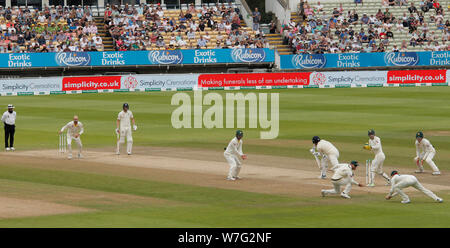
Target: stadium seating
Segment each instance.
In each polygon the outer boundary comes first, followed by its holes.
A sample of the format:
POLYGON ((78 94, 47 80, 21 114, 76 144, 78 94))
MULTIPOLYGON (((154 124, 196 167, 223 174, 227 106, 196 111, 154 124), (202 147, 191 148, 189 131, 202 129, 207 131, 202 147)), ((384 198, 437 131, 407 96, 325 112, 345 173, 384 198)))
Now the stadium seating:
MULTIPOLYGON (((382 0, 362 0, 363 4, 357 4, 352 0, 344 0, 337 2, 319 2, 322 7, 322 12, 317 11, 318 1, 314 1, 307 2, 314 11, 312 18, 316 20, 321 19, 324 12, 328 21, 336 7, 338 11, 341 9, 344 16, 348 21, 348 12, 352 13, 353 11, 358 14, 358 22, 350 24, 345 28, 341 28, 340 31, 348 30, 352 29, 357 35, 363 28, 366 35, 370 27, 369 24, 361 23, 361 19, 365 13, 370 18, 371 15, 375 16, 380 9, 383 14, 387 9, 395 18, 394 24, 390 27, 393 37, 386 39, 389 41, 383 41, 382 37, 375 39, 376 47, 379 48, 381 43, 384 43, 384 49, 379 50, 388 52, 396 50, 403 51, 443 50, 448 50, 450 34, 449 30, 448 15, 447 13, 449 5, 449 0, 440 0, 439 2, 442 7, 442 24, 432 19, 438 17, 435 10, 431 9, 424 13, 421 9, 419 0, 405 1, 407 5, 399 6, 394 6, 382 5, 382 0), (403 23, 402 19, 404 14, 410 18, 410 13, 408 9, 413 2, 418 11, 423 13, 423 23, 427 24, 418 24, 416 33, 410 32, 409 28, 396 28, 397 20, 399 20, 403 23), (411 42, 411 39, 417 35, 420 38, 423 33, 424 26, 428 28, 427 35, 427 39, 432 38, 433 42, 411 42)), ((292 13, 292 22, 303 26, 310 25, 306 22, 302 22, 299 12, 292 13)), ((332 35, 332 41, 339 41, 336 31, 338 27, 331 27, 330 32, 332 35)), ((287 31, 292 29, 292 25, 285 24, 284 36, 293 36, 293 32, 287 31)), ((313 40, 314 35, 310 32, 302 37, 303 42, 313 40)), ((300 47, 302 49, 298 52, 303 52, 312 53, 313 51, 300 47)), ((361 50, 357 47, 344 51, 347 52, 361 50)), ((361 43, 363 49, 367 46, 366 42, 361 43)), ((376 30, 377 26, 372 24, 372 29, 376 30)), ((292 42, 293 38, 291 37, 288 41, 292 42)), ((339 48, 336 52, 343 52, 339 48)), ((385 30, 387 31, 388 26, 384 26, 385 30)), ((414 17, 419 16, 415 12, 414 17)), ((355 44, 353 40, 350 44, 355 44)), ((378 33, 382 32, 380 28, 378 33)))
POLYGON ((0 52, 4 53, 11 52, 49 52, 72 51, 94 51, 103 50, 102 38, 97 33, 98 31, 90 8, 74 7, 55 7, 53 6, 45 8, 41 11, 25 7, 19 7, 4 8, 0 5, 0 24, 2 31, 0 35, 0 52))
POLYGON ((116 6, 107 7, 105 14, 105 25, 113 39, 113 48, 116 50, 145 50, 186 49, 204 49, 241 47, 258 48, 268 47, 268 44, 264 37, 264 34, 258 30, 254 31, 245 24, 239 16, 236 6, 223 4, 195 6, 183 4, 180 9, 168 10, 163 6, 156 5, 134 6, 134 10, 131 6, 120 6, 118 11, 111 13, 116 6), (193 21, 196 25, 193 29, 190 21, 193 21), (130 25, 123 25, 123 23, 130 23, 130 25), (202 22, 206 27, 201 27, 202 22), (190 14, 192 17, 185 17, 190 14))
POLYGON ((40 11, 36 9, 22 7, 0 8, 0 24, 2 31, 0 38, 0 52, 50 52, 73 51, 144 50, 228 48, 241 47, 268 47, 269 45, 262 32, 251 30, 239 16, 235 3, 224 5, 207 4, 198 6, 182 4, 181 9, 169 9, 164 5, 128 5, 99 7, 95 6, 49 6, 40 11), (215 23, 195 31, 188 38, 189 20, 180 20, 181 14, 192 13, 192 20, 198 24, 210 20, 215 23), (165 18, 176 23, 173 28, 165 29, 166 23, 165 18), (182 22, 186 24, 188 30, 175 31, 182 22), (108 12, 117 15, 121 22, 113 23, 114 16, 110 18, 108 12), (136 26, 125 24, 121 21, 131 22, 131 18, 136 20, 136 26), (224 23, 225 28, 218 28, 217 23, 224 23), (161 11, 158 18, 153 17, 157 14, 157 7, 161 11), (212 11, 211 17, 206 17, 204 13, 212 11), (203 40, 198 45, 201 37, 205 39, 205 44, 201 44, 203 40), (173 42, 181 39, 186 42, 173 42), (111 35, 115 28, 117 32, 111 35), (156 25, 156 30, 151 28, 156 25), (133 11, 138 13, 133 15, 133 11), (118 11, 111 12, 113 9, 118 11))

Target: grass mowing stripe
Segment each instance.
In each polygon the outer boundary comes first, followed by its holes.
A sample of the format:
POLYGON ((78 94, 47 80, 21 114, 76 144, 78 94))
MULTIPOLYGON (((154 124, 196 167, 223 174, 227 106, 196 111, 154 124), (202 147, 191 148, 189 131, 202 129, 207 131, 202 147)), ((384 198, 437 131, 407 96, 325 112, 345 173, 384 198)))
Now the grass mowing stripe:
POLYGON ((252 193, 240 191, 196 186, 144 180, 122 177, 85 173, 37 169, 8 166, 0 166, 0 178, 12 180, 23 181, 46 184, 75 187, 103 191, 152 197, 184 202, 222 205, 231 204, 239 204, 251 206, 261 204, 276 204, 296 201, 288 197, 273 195, 256 193, 252 193))
POLYGON ((29 226, 50 227, 113 227, 117 226, 126 227, 266 227, 401 227, 449 227, 448 219, 450 215, 445 204, 433 203, 430 199, 422 197, 414 197, 413 204, 405 205, 395 201, 384 201, 381 196, 374 198, 364 196, 360 198, 355 198, 350 201, 341 200, 347 204, 337 205, 304 206, 269 206, 257 208, 245 207, 239 207, 233 204, 219 206, 215 205, 186 206, 182 207, 149 207, 64 215, 26 218, 11 220, 0 220, 0 227, 25 227, 29 226))

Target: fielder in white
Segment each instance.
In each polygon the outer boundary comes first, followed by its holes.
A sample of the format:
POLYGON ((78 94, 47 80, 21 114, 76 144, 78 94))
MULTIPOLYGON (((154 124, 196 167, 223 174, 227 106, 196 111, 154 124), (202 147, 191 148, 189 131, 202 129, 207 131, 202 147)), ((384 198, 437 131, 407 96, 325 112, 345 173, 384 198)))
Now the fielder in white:
POLYGON ((414 159, 419 169, 415 172, 418 173, 424 173, 423 162, 426 161, 428 165, 432 168, 433 172, 432 175, 440 175, 441 173, 439 169, 434 162, 433 159, 436 153, 435 149, 428 139, 424 138, 424 136, 422 132, 417 132, 416 135, 416 139, 415 143, 416 149, 416 156, 414 159))
POLYGON ((387 201, 393 197, 398 194, 402 197, 401 203, 405 204, 410 203, 410 198, 401 190, 408 187, 413 187, 422 192, 437 202, 442 203, 444 199, 442 199, 437 196, 431 191, 422 186, 422 185, 415 176, 411 175, 401 175, 396 171, 392 171, 391 174, 392 178, 391 179, 391 189, 389 193, 386 197, 387 201))
POLYGON ((369 140, 367 144, 363 147, 364 149, 372 151, 375 155, 374 159, 372 161, 372 165, 370 169, 372 173, 370 173, 369 184, 366 186, 373 187, 375 186, 375 173, 382 176, 387 182, 386 186, 387 185, 390 185, 390 179, 388 175, 384 172, 383 171, 383 164, 385 160, 385 155, 382 149, 381 140, 378 136, 375 136, 375 132, 373 129, 368 131, 369 140))
POLYGON ((132 146, 133 142, 132 133, 132 126, 134 131, 138 130, 135 124, 135 120, 133 114, 129 109, 129 107, 128 103, 124 103, 123 105, 123 109, 118 115, 116 132, 118 137, 117 144, 116 154, 120 156, 120 146, 125 143, 125 139, 126 137, 127 145, 127 154, 130 155, 132 154, 132 146))
POLYGON ((353 184, 357 185, 361 188, 363 185, 355 181, 353 177, 353 170, 356 170, 357 166, 359 165, 357 161, 351 161, 351 164, 338 164, 338 166, 334 173, 334 174, 331 178, 332 183, 335 189, 323 190, 322 189, 321 193, 323 197, 330 194, 340 194, 344 198, 349 199, 351 198, 349 194, 351 190, 353 184), (341 193, 341 187, 345 187, 343 191, 341 193))
POLYGON ((233 181, 241 178, 238 176, 241 169, 242 161, 241 163, 240 158, 243 160, 247 159, 247 155, 245 155, 242 151, 242 146, 243 142, 242 139, 244 134, 241 130, 237 130, 236 132, 236 136, 230 141, 228 145, 225 149, 224 156, 230 166, 228 175, 227 180, 229 180, 233 181))
POLYGON ((336 169, 339 163, 338 160, 339 156, 339 152, 335 146, 331 143, 325 140, 322 140, 317 136, 312 137, 313 147, 310 151, 314 154, 313 155, 317 157, 317 156, 322 155, 322 158, 320 162, 321 176, 320 174, 319 178, 324 179, 326 178, 326 172, 329 165, 330 164, 333 171, 336 169))
POLYGON ((71 121, 64 126, 58 133, 60 134, 67 130, 67 146, 69 153, 67 158, 72 159, 72 148, 71 144, 73 139, 77 143, 79 150, 78 154, 78 158, 82 158, 82 145, 81 138, 80 138, 84 131, 84 127, 82 123, 79 120, 78 116, 74 116, 72 121, 71 121))

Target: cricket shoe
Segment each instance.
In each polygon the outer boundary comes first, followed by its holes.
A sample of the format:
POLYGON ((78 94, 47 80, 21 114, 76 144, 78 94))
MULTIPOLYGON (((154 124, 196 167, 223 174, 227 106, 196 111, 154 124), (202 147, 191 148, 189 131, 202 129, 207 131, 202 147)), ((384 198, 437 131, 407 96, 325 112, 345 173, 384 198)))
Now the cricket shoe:
POLYGON ((234 181, 237 180, 233 177, 227 177, 226 180, 230 181, 234 181))
POLYGON ((15 148, 13 147, 10 148, 11 151, 15 151, 15 148))
POLYGON ((126 153, 129 155, 132 155, 132 153, 130 152, 126 153))
POLYGON ((347 194, 342 192, 341 195, 341 197, 347 199, 351 199, 351 197, 347 194))
POLYGON ((366 186, 369 187, 375 187, 375 184, 374 183, 370 183, 366 186))
POLYGON ((440 171, 436 171, 431 174, 433 175, 441 175, 441 172, 440 171))
POLYGON ((72 154, 69 154, 68 157, 69 160, 72 159, 72 154))
POLYGON ((118 151, 114 154, 119 155, 120 155, 120 152, 118 151))
POLYGON ((403 204, 408 204, 412 202, 409 200, 404 200, 400 202, 403 204))
POLYGON ((442 198, 438 198, 435 200, 439 203, 443 203, 443 199, 442 198))
POLYGON ((424 173, 424 169, 422 168, 420 169, 415 171, 415 173, 424 173))
POLYGON ((325 190, 321 190, 321 196, 324 197, 326 196, 325 190))
POLYGON ((240 180, 242 178, 238 176, 237 176, 233 178, 237 179, 235 180, 240 180))
POLYGON ((10 148, 8 147, 4 149, 7 151, 10 151, 10 148))
POLYGON ((326 175, 321 175, 317 178, 322 179, 326 179, 326 175))

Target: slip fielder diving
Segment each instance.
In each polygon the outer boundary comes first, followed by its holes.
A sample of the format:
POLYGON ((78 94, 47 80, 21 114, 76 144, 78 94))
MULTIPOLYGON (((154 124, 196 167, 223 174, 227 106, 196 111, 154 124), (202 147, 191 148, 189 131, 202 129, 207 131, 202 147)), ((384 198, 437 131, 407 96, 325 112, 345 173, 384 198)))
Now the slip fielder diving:
POLYGON ((387 185, 390 185, 390 179, 388 175, 384 172, 383 171, 383 164, 385 160, 385 155, 382 149, 381 140, 378 136, 375 136, 375 132, 373 129, 368 131, 369 140, 367 144, 365 144, 363 148, 365 149, 373 152, 375 156, 372 162, 372 165, 370 169, 371 171, 369 180, 369 184, 366 186, 372 187, 376 186, 375 185, 375 173, 381 176, 387 181, 387 185))
POLYGON ((360 187, 364 186, 353 179, 354 175, 353 170, 355 170, 359 165, 357 161, 351 161, 351 164, 338 164, 338 166, 334 173, 334 174, 331 178, 332 183, 335 188, 327 190, 322 190, 321 193, 324 198, 326 195, 335 194, 340 194, 344 198, 349 199, 351 198, 349 194, 351 190, 353 184, 357 185, 360 187), (345 187, 341 193, 341 186, 345 187))
POLYGON ((78 116, 75 115, 73 118, 73 121, 71 121, 64 126, 62 128, 58 133, 61 134, 65 131, 67 130, 67 134, 66 139, 67 137, 67 147, 69 152, 68 157, 68 159, 72 159, 72 148, 71 144, 73 139, 77 144, 79 149, 78 156, 77 154, 78 158, 82 158, 82 147, 81 136, 84 132, 84 127, 82 123, 79 120, 78 116))
POLYGON ((415 143, 416 149, 416 156, 414 159, 419 169, 415 172, 418 173, 423 173, 424 171, 423 164, 424 160, 432 169, 433 170, 432 175, 440 175, 441 173, 439 169, 434 162, 433 159, 436 153, 435 149, 428 139, 424 138, 424 134, 420 131, 416 133, 416 139, 415 143))
POLYGON ((320 166, 321 174, 318 178, 325 179, 326 177, 326 172, 329 165, 330 164, 333 171, 337 168, 339 163, 338 160, 339 156, 339 152, 335 146, 331 143, 330 142, 325 140, 322 140, 317 136, 312 137, 313 147, 310 151, 316 158, 318 161, 317 157, 321 155, 323 157, 320 161, 320 166))
POLYGON ((230 166, 229 171, 227 178, 227 180, 229 180, 233 181, 241 178, 237 175, 239 175, 241 168, 242 163, 240 159, 244 160, 247 159, 247 155, 244 154, 242 150, 242 146, 243 142, 242 139, 244 135, 242 131, 237 129, 235 137, 230 141, 228 145, 225 149, 224 156, 230 166))
POLYGON ((134 131, 138 130, 135 124, 135 120, 133 114, 129 109, 129 104, 124 102, 123 106, 123 110, 118 114, 116 125, 117 124, 116 132, 117 134, 117 143, 116 154, 120 156, 120 146, 125 143, 125 139, 126 137, 127 145, 127 154, 130 155, 132 154, 132 147, 133 143, 132 132, 132 126, 134 131))
POLYGON ((392 171, 391 174, 392 178, 391 179, 391 189, 389 193, 385 198, 388 200, 398 194, 400 195, 402 199, 401 203, 406 204, 411 202, 408 196, 401 190, 408 187, 413 187, 422 192, 437 202, 442 203, 443 199, 437 196, 431 191, 425 188, 418 180, 415 176, 411 175, 401 175, 396 171, 392 171))

